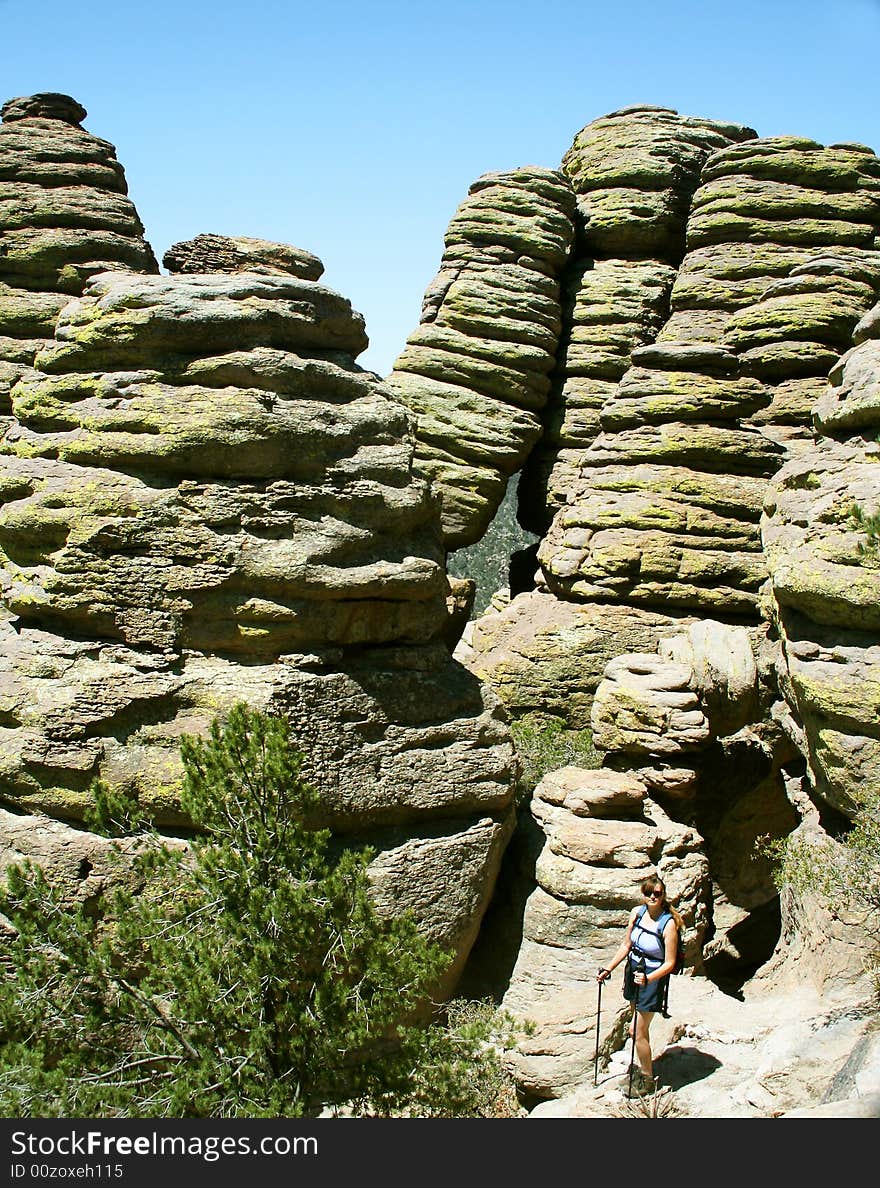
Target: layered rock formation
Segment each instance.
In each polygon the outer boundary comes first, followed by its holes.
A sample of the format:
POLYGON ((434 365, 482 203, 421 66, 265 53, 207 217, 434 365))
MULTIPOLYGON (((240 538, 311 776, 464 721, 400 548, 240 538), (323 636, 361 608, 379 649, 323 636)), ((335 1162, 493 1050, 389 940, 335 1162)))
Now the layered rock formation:
MULTIPOLYGON (((880 678, 880 577, 875 540, 867 531, 880 505, 880 455, 877 442, 880 413, 878 401, 880 307, 875 305, 854 328, 852 348, 834 365, 813 410, 814 439, 776 475, 766 495, 761 530, 770 575, 765 610, 778 635, 777 686, 781 700, 772 710, 804 763, 792 773, 792 797, 800 819, 794 836, 814 852, 817 869, 834 860, 842 823, 869 805, 880 783, 880 727, 878 721, 880 678)), ((864 941, 870 918, 846 905, 827 905, 820 896, 805 897, 782 895, 783 945, 764 975, 781 981, 792 967, 804 967, 828 995, 854 994, 864 978, 871 946, 864 941)))
MULTIPOLYGON (((768 574, 758 528, 767 484, 789 455, 809 442, 810 408, 824 388, 826 372, 847 346, 853 326, 873 302, 877 287, 877 157, 862 145, 823 146, 797 137, 759 139, 751 129, 688 119, 662 109, 630 109, 587 125, 564 160, 585 222, 567 279, 573 283, 572 324, 565 327, 544 438, 530 456, 521 486, 521 520, 544 534, 538 552, 537 586, 565 604, 639 606, 670 616, 702 614, 758 622, 760 592, 768 574), (645 259, 670 273, 649 299, 631 278, 645 259), (577 379, 594 393, 586 404, 562 395, 577 379), (612 248, 623 258, 604 263, 598 253, 612 248)), ((489 681, 506 661, 494 642, 517 620, 517 649, 535 657, 543 650, 538 640, 524 643, 532 608, 515 598, 496 622, 479 623, 468 638, 468 664, 489 681)), ((545 669, 546 696, 553 701, 556 664, 545 669)), ((612 629, 606 661, 615 654, 612 629)))
POLYGON ((69 96, 48 93, 8 100, 0 110, 0 378, 0 414, 7 414, 9 387, 32 365, 35 355, 53 334, 55 318, 71 296, 79 295, 91 274, 114 268, 155 273, 159 269, 134 206, 127 196, 126 179, 112 145, 81 128, 87 111, 69 96))
POLYGON ((96 776, 135 793, 169 829, 180 825, 178 743, 239 700, 290 719, 330 827, 346 841, 375 845, 375 895, 389 912, 406 906, 457 955, 443 991, 451 991, 472 947, 512 829, 516 763, 503 709, 590 730, 602 767, 548 772, 525 806, 503 889, 522 910, 522 939, 493 986, 509 1009, 537 1024, 510 1064, 528 1100, 560 1097, 590 1078, 596 1042, 606 1055, 622 1042, 626 1015, 618 998, 595 1033, 596 970, 617 948, 641 878, 659 869, 685 919, 689 969, 733 991, 811 984, 842 1008, 863 1003, 859 921, 777 892, 760 839, 797 833, 822 849, 880 779, 877 580, 880 164, 864 145, 828 146, 649 107, 627 108, 586 125, 556 171, 532 166, 480 177, 450 223, 440 270, 425 297, 422 318, 385 383, 354 362, 367 343, 362 317, 320 281, 322 262, 307 251, 251 238, 204 235, 170 248, 159 277, 112 148, 79 128, 85 112, 66 96, 44 95, 8 102, 0 132, 0 563, 0 782, 4 860, 27 853, 58 868, 75 899, 93 894, 107 876, 103 844, 78 827, 96 776), (470 625, 452 657, 472 585, 446 579, 446 555, 481 537, 514 473, 522 469, 520 521, 541 536, 534 584, 470 625))
POLYGON ((653 609, 579 602, 557 598, 544 588, 526 592, 469 623, 454 654, 497 692, 514 718, 540 712, 564 721, 575 730, 589 728, 592 703, 610 657, 625 653, 651 650, 665 633, 673 632, 693 621, 685 617, 673 617, 653 609))
MULTIPOLYGON (((308 252, 255 240, 202 236, 169 252, 170 277, 94 269, 52 324, 53 333, 9 390, 11 416, 3 438, 0 540, 4 605, 0 761, 4 801, 16 809, 74 821, 82 818, 95 777, 127 789, 150 807, 160 824, 179 825, 180 735, 200 733, 237 700, 288 717, 306 757, 305 773, 324 795, 324 821, 340 835, 378 848, 372 872, 378 900, 391 911, 410 906, 431 934, 455 952, 450 985, 473 941, 510 828, 515 758, 497 701, 451 658, 445 642, 448 587, 436 500, 424 480, 414 475, 411 417, 386 386, 353 362, 367 344, 362 317, 340 295, 316 282, 322 263, 308 252)), ((33 135, 53 132, 37 123, 33 135)))
MULTIPOLYGON (((559 1097, 591 1077, 596 1046, 596 969, 609 962, 620 945, 640 880, 659 870, 676 889, 688 924, 698 930, 691 935, 692 958, 705 928, 705 862, 696 830, 671 819, 658 803, 647 796, 646 785, 636 777, 608 770, 590 771, 566 767, 547 776, 535 791, 531 809, 543 839, 535 865, 535 888, 525 904, 522 944, 502 1004, 516 1016, 528 1018, 536 1026, 533 1034, 522 1041, 507 1063, 522 1093, 530 1100, 559 1097)), ((621 1034, 622 1018, 620 995, 606 1002, 598 1043, 606 1054, 621 1034)))
POLYGON ((655 341, 631 351, 631 364, 598 412, 600 431, 576 459, 563 455, 576 469, 565 484, 565 500, 538 554, 549 588, 567 597, 682 606, 714 613, 753 615, 766 573, 758 528, 765 484, 785 460, 785 445, 802 439, 810 402, 876 293, 878 256, 872 249, 880 215, 875 193, 879 166, 872 152, 856 147, 825 148, 809 140, 751 139, 716 151, 705 161, 687 222, 685 254, 672 289, 670 315, 655 341))
POLYGON ((876 515, 880 506, 880 449, 876 440, 880 422, 880 306, 874 306, 855 328, 854 345, 831 371, 830 385, 814 407, 817 436, 813 445, 779 471, 767 496, 761 529, 773 587, 770 611, 781 638, 780 688, 802 733, 796 735, 807 756, 811 786, 824 801, 851 817, 867 794, 880 785, 880 728, 877 711, 880 674, 880 579, 876 543, 866 539, 862 521, 876 515))
POLYGON ((417 469, 432 481, 441 498, 444 541, 453 550, 480 539, 502 501, 510 475, 521 468, 542 430, 540 415, 547 399, 561 325, 559 278, 573 239, 574 196, 565 176, 557 172, 534 167, 484 175, 475 182, 448 227, 440 269, 425 294, 421 323, 409 338, 387 382, 417 417, 417 469))
POLYGON ((171 246, 163 257, 163 264, 170 273, 177 274, 181 273, 244 272, 274 275, 289 275, 312 281, 318 281, 323 273, 323 262, 311 253, 291 245, 274 243, 250 237, 234 237, 203 233, 192 240, 180 242, 171 246))
POLYGON ((528 461, 523 480, 522 523, 542 536, 555 510, 570 500, 569 486, 580 465, 580 453, 600 432, 600 412, 630 365, 634 349, 654 341, 668 315, 670 295, 685 245, 685 228, 692 195, 699 184, 701 168, 710 153, 756 134, 743 126, 681 116, 672 109, 653 107, 626 108, 590 123, 577 134, 561 165, 577 195, 579 237, 563 282, 565 323, 542 440, 528 461))
POLYGON ((535 1038, 523 1045, 510 1065, 525 1094, 539 1098, 561 1096, 585 1079, 591 1053, 598 1047, 607 1054, 621 1040, 625 1009, 616 992, 596 1036, 595 970, 610 961, 620 944, 642 878, 659 871, 684 920, 688 971, 724 978, 733 967, 758 965, 770 956, 778 935, 764 907, 776 898, 769 862, 755 851, 758 838, 786 836, 800 820, 780 786, 774 737, 749 726, 761 718, 761 679, 755 653, 762 644, 762 633, 702 619, 660 641, 658 651, 620 655, 608 663, 592 702, 592 740, 605 757, 601 770, 565 769, 548 775, 536 790, 530 808, 544 841, 534 867, 535 890, 527 897, 523 919, 523 941, 503 1000, 510 1010, 537 1023, 535 1038))
MULTIPOLYGON (((642 851, 641 870, 660 864, 674 898, 686 911, 697 968, 734 990, 763 966, 779 985, 821 933, 853 995, 862 991, 845 928, 826 918, 817 903, 800 911, 780 900, 761 841, 803 830, 816 845, 828 842, 818 799, 852 816, 862 790, 876 783, 876 714, 871 708, 876 630, 873 545, 864 545, 864 520, 877 512, 873 344, 877 287, 877 157, 862 145, 830 146, 794 137, 759 139, 754 132, 640 108, 615 114, 584 129, 565 160, 585 220, 569 274, 568 311, 543 438, 530 457, 521 487, 521 521, 541 534, 535 588, 470 625, 457 654, 498 691, 515 716, 540 710, 577 729, 590 725, 603 770, 564 774, 570 786, 615 778, 641 790, 643 807, 630 817, 643 830, 655 823, 653 811, 691 831, 695 879, 665 867, 662 846, 642 851), (662 177, 681 137, 704 135, 679 191, 646 183, 642 206, 626 179, 650 176, 640 152, 662 177)), ((632 904, 639 875, 619 837, 603 851, 604 824, 567 852, 572 830, 546 811, 544 784, 531 804, 539 836, 530 848, 580 860, 578 890, 548 878, 546 856, 524 864, 537 885, 526 901, 521 945, 504 1002, 538 1022, 537 1038, 513 1063, 524 1093, 552 1097, 584 1079, 595 1038, 593 972, 613 948, 597 910, 610 882, 623 903, 632 904), (589 904, 591 927, 572 941, 567 924, 575 904, 589 904)), ((827 985, 828 963, 812 962, 814 984, 827 985)), ((600 1042, 615 1043, 616 1016, 600 1042)))

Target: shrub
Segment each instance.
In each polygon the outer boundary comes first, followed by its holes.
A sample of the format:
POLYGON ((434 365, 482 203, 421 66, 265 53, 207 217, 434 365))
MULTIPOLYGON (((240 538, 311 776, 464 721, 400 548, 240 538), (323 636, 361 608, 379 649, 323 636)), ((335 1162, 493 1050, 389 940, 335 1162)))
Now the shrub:
MULTIPOLYGON (((0 1103, 4 1116, 295 1117, 341 1103, 352 1113, 466 1114, 498 1073, 490 1020, 467 1020, 464 1025, 414 1023, 450 958, 406 916, 380 918, 369 893, 369 851, 346 850, 331 857, 330 832, 315 825, 321 797, 301 777, 302 758, 291 745, 288 725, 238 705, 223 728, 216 721, 207 740, 185 739, 181 748, 186 777, 181 801, 196 830, 187 846, 167 844, 143 824, 134 865, 139 889, 120 885, 97 910, 71 910, 46 874, 30 864, 9 868, 0 908, 14 925, 7 976, 0 984, 0 1103)), ((138 821, 118 796, 97 785, 95 821, 108 825, 138 821)))
POLYGON ((570 729, 561 719, 537 713, 530 713, 513 722, 511 728, 516 749, 522 763, 521 789, 526 796, 532 792, 545 774, 566 766, 576 766, 586 768, 599 768, 603 756, 594 748, 591 731, 570 729))
POLYGON ((877 560, 880 556, 880 512, 870 515, 866 514, 859 505, 853 505, 850 513, 852 522, 855 527, 865 533, 865 540, 858 543, 858 552, 863 558, 877 560))
MULTIPOLYGON (((837 840, 828 838, 821 842, 808 841, 796 835, 777 840, 761 839, 758 849, 774 861, 773 878, 780 889, 787 887, 796 894, 815 893, 832 910, 842 907, 864 910, 872 920, 880 913, 880 795, 874 790, 864 792, 856 812, 853 826, 837 840)), ((866 937, 867 965, 880 993, 880 940, 873 934, 866 937)))
POLYGON ((670 1118, 682 1116, 682 1112, 678 1106, 672 1093, 668 1088, 663 1087, 654 1089, 651 1093, 625 1100, 612 1110, 612 1116, 620 1118, 670 1118))

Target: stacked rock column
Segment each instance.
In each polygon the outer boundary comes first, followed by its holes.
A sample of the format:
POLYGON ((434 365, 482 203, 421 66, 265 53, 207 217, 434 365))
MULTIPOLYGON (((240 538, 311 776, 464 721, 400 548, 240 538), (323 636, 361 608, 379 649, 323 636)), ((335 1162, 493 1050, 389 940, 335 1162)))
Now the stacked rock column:
MULTIPOLYGON (((798 825, 800 814, 780 788, 779 708, 770 706, 773 690, 767 670, 773 659, 762 630, 701 619, 663 636, 655 652, 624 654, 609 662, 591 704, 593 741, 604 756, 601 770, 562 769, 547 775, 532 795, 531 814, 537 824, 535 884, 523 912, 523 939, 504 1000, 512 1012, 535 1021, 537 1033, 510 1064, 525 1094, 554 1097, 587 1080, 590 1056, 595 1049, 595 970, 614 954, 643 876, 658 871, 683 918, 688 966, 733 988, 770 956, 780 932, 768 862, 755 851, 758 838, 788 836, 798 825)), ((623 1012, 615 988, 606 1000, 598 1047, 606 1054, 623 1041, 623 1012)))
POLYGON ((854 345, 831 371, 830 384, 813 410, 817 434, 813 447, 788 463, 777 475, 767 495, 761 532, 771 576, 772 599, 768 605, 782 642, 782 689, 800 730, 812 787, 819 798, 850 817, 858 810, 866 793, 880 785, 880 729, 877 722, 877 693, 880 676, 880 584, 875 545, 866 539, 860 518, 871 518, 880 510, 880 448, 877 443, 880 413, 880 306, 875 306, 856 327, 854 345))
POLYGON ((873 303, 880 278, 880 258, 874 247, 880 219, 880 163, 871 149, 856 145, 823 146, 805 138, 779 137, 752 141, 717 153, 706 163, 688 227, 688 251, 672 294, 673 316, 665 333, 681 333, 705 319, 705 333, 737 354, 740 375, 762 383, 769 401, 747 419, 790 451, 800 448, 811 436, 810 410, 823 389, 828 372, 848 345, 854 324, 873 303))
POLYGON ((687 224, 687 250, 672 291, 671 315, 653 343, 633 350, 631 366, 599 411, 600 434, 580 455, 566 485, 566 505, 558 514, 538 554, 549 588, 563 597, 671 605, 723 615, 756 615, 758 592, 766 576, 757 526, 766 482, 785 460, 785 446, 805 437, 806 409, 849 339, 853 326, 873 301, 880 274, 873 246, 880 216, 876 190, 880 167, 870 150, 844 146, 826 149, 812 141, 783 138, 745 141, 716 151, 704 165, 687 224))
MULTIPOLYGON (((578 237, 564 281, 564 324, 542 438, 531 453, 520 483, 520 522, 543 536, 556 514, 557 518, 541 548, 537 590, 517 595, 508 607, 475 622, 460 653, 475 673, 491 682, 517 717, 545 706, 575 728, 588 727, 590 703, 608 660, 619 653, 652 650, 663 633, 677 628, 691 613, 686 601, 668 598, 669 582, 655 599, 633 598, 632 570, 640 565, 639 542, 655 548, 658 567, 675 566, 666 555, 674 541, 685 546, 690 530, 701 530, 700 550, 705 549, 718 525, 727 528, 726 509, 742 503, 745 480, 709 475, 701 503, 690 473, 680 474, 690 506, 673 508, 656 485, 673 471, 635 463, 639 448, 651 454, 639 401, 625 395, 614 401, 613 433, 603 433, 601 419, 641 350, 648 351, 667 320, 673 281, 685 250, 688 213, 705 164, 712 155, 757 135, 743 126, 684 116, 667 108, 634 107, 597 119, 579 132, 562 163, 577 196, 578 237), (637 425, 626 470, 598 463, 621 461, 607 449, 608 436, 637 425), (592 514, 601 519, 596 572, 588 579, 580 566, 595 530, 580 520, 592 514), (575 503, 591 482, 597 484, 589 511, 575 503), (719 509, 707 512, 707 500, 719 509)), ((724 537, 718 554, 748 539, 757 550, 756 527, 764 481, 749 484, 749 524, 724 537)), ((705 396, 695 376, 689 398, 696 407, 705 396)), ((774 462, 758 464, 766 472, 775 466, 773 443, 760 444, 774 462)), ((739 568, 756 569, 755 557, 749 555, 739 568)), ((750 410, 761 406, 753 395, 750 410)))
MULTIPOLYGON (((638 342, 628 342, 629 361, 615 378, 589 377, 601 397, 590 410, 562 368, 598 345, 590 340, 588 309, 593 295, 582 286, 579 326, 565 335, 554 393, 567 392, 527 468, 539 477, 526 489, 545 497, 548 514, 556 514, 538 552, 544 585, 562 604, 584 604, 600 626, 604 608, 609 637, 615 636, 616 611, 676 610, 683 617, 655 625, 647 647, 610 661, 591 707, 596 748, 605 753, 604 768, 634 780, 673 815, 710 828, 701 861, 704 880, 674 893, 692 899, 696 941, 711 923, 715 936, 708 949, 721 976, 724 957, 746 970, 767 956, 779 931, 770 911, 776 897, 766 861, 756 860, 752 847, 761 832, 781 837, 798 824, 780 769, 793 750, 776 718, 761 722, 773 696, 772 651, 761 626, 762 591, 768 574, 758 525, 769 480, 792 452, 810 441, 808 407, 844 347, 854 324, 876 296, 876 158, 862 146, 833 146, 789 138, 761 141, 747 131, 702 155, 686 199, 677 206, 687 224, 674 265, 684 256, 670 294, 669 318, 638 342), (673 719, 701 738, 679 737, 673 719), (711 915, 707 856, 713 856, 711 915), (701 774, 707 778, 703 795, 696 796, 701 774)), ((515 616, 515 603, 529 603, 528 617, 544 594, 523 595, 498 615, 476 624, 468 664, 499 686, 514 707, 526 683, 508 675, 530 657, 542 660, 515 616)), ((548 690, 548 710, 582 726, 588 697, 563 699, 548 690)), ((626 207, 621 191, 594 199, 596 232, 626 207)), ((529 997, 529 932, 510 996, 521 1005, 529 997)), ((535 792, 534 815, 544 825, 543 792, 535 792)), ((566 642, 572 647, 574 614, 565 618, 566 642)), ((541 530, 539 498, 530 525, 541 530)), ((623 307, 629 309, 630 289, 623 288, 623 307)), ((554 893, 538 879, 541 897, 554 893)))
POLYGON ((693 828, 674 822, 648 794, 637 773, 563 768, 545 777, 533 795, 532 810, 544 840, 535 865, 535 886, 525 905, 522 942, 502 1005, 516 1016, 530 1020, 535 1029, 509 1058, 509 1068, 526 1099, 557 1098, 591 1078, 597 1042, 603 1059, 622 1041, 627 1009, 620 995, 621 970, 616 973, 597 1021, 597 969, 609 963, 622 941, 641 879, 660 870, 682 890, 681 905, 689 925, 692 956, 706 922, 701 903, 707 874, 699 836, 693 828))
POLYGON ((684 250, 687 216, 703 163, 711 153, 756 133, 740 126, 681 116, 672 109, 633 106, 593 121, 579 132, 561 164, 577 195, 578 238, 564 281, 565 323, 542 440, 529 459, 521 485, 521 522, 542 536, 556 510, 568 501, 571 479, 578 469, 580 454, 600 432, 599 413, 630 365, 633 350, 654 340, 668 316, 670 292, 684 250))
POLYGON ((520 469, 542 430, 541 412, 546 402, 561 326, 559 279, 573 240, 574 195, 566 178, 558 172, 533 166, 479 177, 449 224, 440 269, 425 295, 421 323, 411 335, 386 382, 416 416, 416 469, 431 480, 440 498, 444 540, 449 551, 479 541, 501 503, 510 476, 520 469))
POLYGON ((8 415, 8 393, 14 382, 32 366, 36 354, 52 336, 56 316, 71 297, 80 295, 89 276, 106 269, 117 268, 154 273, 159 269, 134 206, 127 196, 126 179, 112 145, 81 128, 87 110, 67 95, 48 93, 8 100, 0 110, 0 378, 0 415, 8 415))
MULTIPOLYGON (((829 385, 813 409, 816 441, 781 469, 767 494, 761 530, 771 579, 767 610, 780 636, 779 687, 783 702, 774 709, 806 764, 798 787, 801 821, 796 834, 815 850, 817 865, 838 860, 831 834, 840 834, 840 824, 871 807, 880 783, 880 572, 875 539, 866 534, 866 525, 880 510, 880 306, 874 306, 855 328, 852 347, 831 370, 829 385)), ((870 915, 837 903, 830 912, 819 899, 786 895, 782 902, 786 956, 799 968, 808 960, 812 979, 833 994, 866 977, 864 933, 872 927, 870 915)))

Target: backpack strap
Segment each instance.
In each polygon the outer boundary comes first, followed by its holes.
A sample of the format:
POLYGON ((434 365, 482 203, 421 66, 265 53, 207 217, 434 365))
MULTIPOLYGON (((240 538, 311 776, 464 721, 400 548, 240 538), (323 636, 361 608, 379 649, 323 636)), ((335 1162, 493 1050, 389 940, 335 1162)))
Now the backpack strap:
MULTIPOLYGON (((632 924, 630 935, 632 936, 632 930, 637 927, 641 927, 641 921, 647 909, 647 905, 642 905, 637 911, 632 924)), ((631 950, 641 955, 637 945, 631 939, 631 950)))
POLYGON ((658 918, 658 923, 660 926, 658 929, 658 933, 662 938, 666 926, 670 920, 673 920, 673 916, 670 912, 666 911, 658 918))
MULTIPOLYGON (((659 916, 657 921, 660 926, 656 932, 662 939, 665 928, 669 921, 674 919, 671 912, 666 911, 659 916)), ((647 905, 642 905, 638 910, 637 914, 634 921, 634 925, 640 925, 644 915, 648 910, 647 905)))
POLYGON ((630 926, 630 950, 625 960, 627 969, 630 968, 633 958, 641 955, 640 951, 633 938, 633 934, 636 927, 639 924, 646 908, 645 904, 638 908, 630 926))
MULTIPOLYGON (((655 932, 663 952, 663 959, 665 959, 665 938, 664 934, 667 924, 674 919, 671 912, 665 911, 657 920, 659 927, 655 932)), ((642 927, 641 922, 645 913, 648 909, 646 905, 642 905, 638 910, 633 922, 633 929, 637 926, 642 927)), ((631 946, 633 952, 638 956, 656 960, 655 955, 644 953, 636 943, 632 941, 631 946)), ((677 943, 681 943, 680 936, 677 943)))
MULTIPOLYGON (((667 1019, 670 1017, 668 1011, 669 986, 671 978, 669 973, 663 978, 663 987, 661 992, 660 1011, 663 1018, 667 1019)), ((668 923, 675 919, 670 912, 665 912, 659 919, 663 922, 659 932, 664 944, 664 954, 665 952, 665 938, 663 934, 668 923)), ((681 938, 679 934, 677 941, 677 950, 681 943, 681 938)))
MULTIPOLYGON (((682 929, 676 925, 676 941, 675 964, 672 973, 679 973, 683 967, 684 963, 684 942, 682 934, 682 929)), ((663 939, 665 952, 665 938, 663 935, 666 927, 670 921, 674 922, 674 918, 671 912, 666 912, 660 918, 663 922, 660 934, 663 939)))
MULTIPOLYGON (((636 942, 631 942, 631 951, 641 958, 646 958, 653 961, 658 959, 653 954, 649 954, 643 951, 636 942)), ((642 905, 638 910, 633 922, 633 929, 637 926, 642 927, 641 921, 648 909, 646 905, 642 905)), ((657 935, 662 948, 665 944, 661 929, 657 935)), ((670 913, 663 913, 670 919, 672 918, 670 913)), ((644 929, 645 931, 650 932, 651 930, 644 929)), ((659 919, 663 919, 662 915, 659 919)))

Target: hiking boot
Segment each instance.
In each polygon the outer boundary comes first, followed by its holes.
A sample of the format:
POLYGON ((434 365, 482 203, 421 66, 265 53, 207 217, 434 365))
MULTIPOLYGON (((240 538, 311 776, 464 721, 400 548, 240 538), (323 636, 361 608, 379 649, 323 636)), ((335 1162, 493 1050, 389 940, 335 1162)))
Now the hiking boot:
POLYGON ((657 1083, 656 1079, 648 1076, 639 1069, 635 1069, 632 1074, 630 1097, 641 1097, 653 1095, 657 1088, 657 1083))

